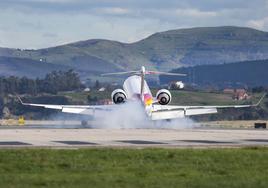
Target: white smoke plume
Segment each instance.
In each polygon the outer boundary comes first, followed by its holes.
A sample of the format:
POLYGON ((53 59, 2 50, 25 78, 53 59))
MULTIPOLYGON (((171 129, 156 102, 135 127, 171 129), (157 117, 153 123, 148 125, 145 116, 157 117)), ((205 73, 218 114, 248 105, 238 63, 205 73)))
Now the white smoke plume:
POLYGON ((117 106, 115 110, 112 111, 100 112, 96 114, 94 122, 92 122, 92 126, 95 128, 119 129, 178 129, 193 128, 199 125, 188 118, 182 118, 166 121, 168 120, 154 121, 150 120, 147 116, 142 105, 138 102, 129 102, 124 104, 117 106))
POLYGON ((92 118, 91 116, 74 114, 61 113, 54 115, 50 116, 50 120, 59 122, 63 122, 60 125, 58 124, 54 127, 59 128, 85 128, 110 129, 182 129, 199 127, 199 124, 188 118, 181 118, 169 120, 161 120, 153 121, 147 116, 143 106, 139 102, 131 102, 125 103, 121 105, 116 105, 114 109, 110 111, 96 111, 95 116, 92 118), (81 121, 87 121, 88 125, 81 125, 81 121), (74 121, 74 124, 70 123, 74 121))

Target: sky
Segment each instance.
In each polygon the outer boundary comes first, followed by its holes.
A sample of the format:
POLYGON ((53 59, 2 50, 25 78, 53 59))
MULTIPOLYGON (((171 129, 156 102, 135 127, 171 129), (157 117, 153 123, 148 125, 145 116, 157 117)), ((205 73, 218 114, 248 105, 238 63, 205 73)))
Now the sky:
POLYGON ((174 29, 196 27, 219 26, 224 26, 228 25, 237 26, 249 27, 261 30, 268 31, 268 0, 0 0, 0 47, 31 49, 36 49, 50 47, 77 41, 92 39, 106 39, 129 43, 140 40, 154 33, 174 29))

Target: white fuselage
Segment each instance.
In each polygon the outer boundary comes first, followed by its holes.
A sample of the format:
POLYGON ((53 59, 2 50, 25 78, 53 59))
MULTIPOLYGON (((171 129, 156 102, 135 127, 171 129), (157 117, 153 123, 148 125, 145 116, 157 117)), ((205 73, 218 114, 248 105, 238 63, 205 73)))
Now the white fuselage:
MULTIPOLYGON (((131 76, 126 79, 123 84, 123 88, 127 95, 127 99, 131 99, 130 100, 134 98, 134 99, 139 98, 137 99, 142 99, 142 96, 140 96, 141 92, 141 83, 142 81, 140 76, 134 75, 135 76, 131 76)), ((144 95, 146 94, 152 96, 151 92, 147 83, 144 80, 144 87, 143 91, 144 95)))
POLYGON ((137 75, 134 75, 129 77, 124 81, 123 86, 123 88, 127 95, 127 98, 129 101, 134 100, 140 100, 143 105, 144 105, 147 115, 150 115, 151 113, 152 106, 153 100, 152 94, 146 81, 141 79, 143 78, 142 77, 137 75), (143 91, 142 88, 142 81, 143 83, 143 91))

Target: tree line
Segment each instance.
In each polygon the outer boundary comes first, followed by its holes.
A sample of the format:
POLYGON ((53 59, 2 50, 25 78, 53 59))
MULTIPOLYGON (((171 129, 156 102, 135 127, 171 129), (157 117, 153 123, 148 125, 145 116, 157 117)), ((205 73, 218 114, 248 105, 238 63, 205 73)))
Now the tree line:
POLYGON ((57 92, 62 91, 68 91, 80 89, 84 87, 80 80, 79 75, 75 72, 73 70, 70 70, 66 71, 54 71, 48 74, 42 79, 38 78, 36 79, 32 79, 25 77, 20 78, 15 76, 5 77, 0 77, 0 95, 13 94, 29 94, 34 95, 38 93, 44 93, 57 94, 57 92))
POLYGON ((180 80, 186 83, 196 84, 200 86, 215 86, 220 88, 224 88, 232 86, 235 88, 243 86, 253 87, 260 86, 268 86, 268 79, 267 75, 268 65, 268 60, 258 60, 254 61, 247 61, 235 63, 222 64, 218 65, 200 65, 192 67, 184 67, 172 70, 171 72, 178 73, 183 73, 188 76, 182 77, 177 78, 173 76, 160 75, 160 83, 165 84, 169 83, 174 80, 180 80))

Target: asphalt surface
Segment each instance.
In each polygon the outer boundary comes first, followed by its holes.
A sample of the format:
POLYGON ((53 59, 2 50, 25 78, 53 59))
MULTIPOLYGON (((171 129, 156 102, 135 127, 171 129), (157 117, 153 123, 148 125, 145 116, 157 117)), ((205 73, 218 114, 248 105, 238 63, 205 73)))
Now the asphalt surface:
POLYGON ((70 126, 65 128, 61 127, 45 126, 36 126, 16 127, 1 127, 0 132, 0 148, 36 147, 53 148, 72 148, 95 147, 123 147, 137 148, 156 147, 179 148, 220 148, 231 147, 268 146, 268 130, 264 129, 216 129, 204 128, 182 129, 100 129, 91 129, 80 127, 74 127, 70 126))

